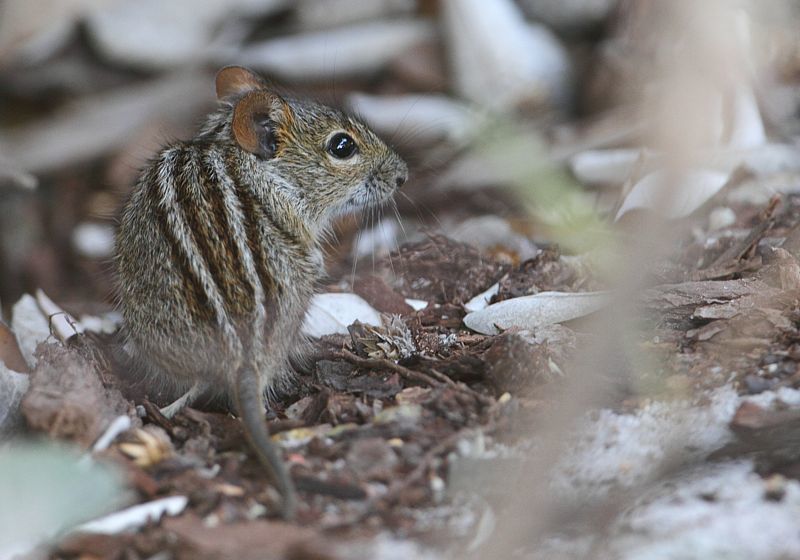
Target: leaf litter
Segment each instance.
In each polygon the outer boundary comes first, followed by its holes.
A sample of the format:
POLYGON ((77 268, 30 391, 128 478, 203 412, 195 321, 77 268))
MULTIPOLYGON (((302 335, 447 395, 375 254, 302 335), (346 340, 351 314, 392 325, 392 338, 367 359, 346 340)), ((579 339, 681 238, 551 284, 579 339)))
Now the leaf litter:
MULTIPOLYGON (((90 461, 118 465, 129 492, 119 525, 74 533, 53 543, 47 557, 322 558, 462 557, 466 552, 484 556, 516 519, 542 518, 546 528, 514 549, 530 557, 663 557, 697 551, 770 559, 763 546, 791 558, 800 548, 792 520, 800 496, 797 412, 800 402, 800 261, 796 147, 770 142, 764 135, 762 91, 721 95, 734 125, 686 175, 681 198, 660 205, 665 156, 640 146, 643 117, 594 107, 594 122, 553 127, 554 159, 572 163, 575 176, 591 188, 630 187, 606 209, 602 192, 592 192, 609 219, 633 208, 647 220, 666 220, 671 252, 645 273, 642 288, 618 295, 590 257, 557 247, 515 194, 498 188, 519 174, 512 168, 493 170, 461 144, 475 129, 459 130, 458 145, 431 150, 445 165, 421 171, 391 223, 391 255, 363 264, 382 236, 355 238, 352 224, 342 223, 342 253, 334 253, 315 308, 309 359, 293 364, 296 383, 272 401, 265 416, 303 498, 296 525, 275 521, 279 499, 250 453, 240 425, 219 401, 201 402, 168 420, 159 413, 160 388, 146 385, 120 356, 121 338, 95 275, 105 278, 96 258, 109 252, 68 249, 74 233, 112 199, 95 169, 121 157, 132 130, 147 131, 146 123, 166 113, 192 112, 202 104, 207 78, 194 68, 176 77, 151 76, 154 83, 137 90, 143 78, 115 69, 107 83, 118 85, 52 111, 50 123, 34 120, 0 139, 13 156, 13 175, 37 180, 64 206, 51 228, 55 235, 24 255, 0 245, 3 303, 15 302, 10 328, 0 324, 1 429, 15 435, 38 435, 77 446, 90 461), (610 325, 596 319, 628 304, 637 311, 632 323, 610 323, 625 336, 609 351, 611 366, 594 363, 586 349, 603 344, 610 325), (582 395, 590 405, 574 418, 562 415, 582 395), (88 123, 126 113, 98 135, 88 123), (73 276, 78 280, 53 292, 45 282, 73 276), (563 425, 561 442, 549 442, 547 425, 563 425), (23 284, 33 293, 42 283, 50 296, 21 296, 23 284), (544 514, 529 504, 553 504, 544 514)), ((397 52, 376 51, 339 69, 377 94, 405 92, 438 54, 424 45, 436 34, 427 19, 407 24, 351 27, 381 34, 403 26, 414 33, 396 37, 397 52)), ((548 44, 552 74, 528 66, 519 87, 543 79, 541 91, 524 87, 491 102, 515 105, 522 113, 568 102, 561 42, 573 41, 524 21, 509 1, 494 9, 469 4, 470 25, 480 25, 482 9, 491 9, 522 44, 548 44)), ((266 46, 309 44, 331 36, 329 31, 299 29, 296 38, 281 37, 271 27, 296 8, 284 7, 281 13, 222 39, 248 38, 240 51, 254 57, 266 46)), ((458 75, 458 89, 476 100, 503 86, 489 80, 503 65, 480 75, 458 75)), ((443 43, 460 56, 474 51, 451 3, 445 6, 450 34, 443 43)), ((110 57, 109 45, 91 45, 124 67, 153 52, 134 41, 110 57)), ((334 68, 311 47, 302 59, 308 77, 329 77, 334 68)), ((47 476, 30 479, 46 490, 52 506, 71 483, 50 489, 47 476)), ((453 123, 434 126, 428 142, 453 140, 453 123)), ((93 55, 78 55, 84 73, 101 75, 93 55)), ((20 217, 37 215, 25 201, 13 200, 20 217)), ((492 48, 505 38, 494 32, 479 37, 492 48)), ((229 53, 215 44, 203 56, 226 58, 229 53)), ((285 59, 260 62, 292 74, 285 59)), ((624 224, 609 227, 633 245, 624 224)), ((54 77, 47 87, 76 92, 54 77)), ((42 55, 60 63, 67 52, 42 55)), ((615 31, 605 38, 624 50, 615 31)), ((485 66, 470 63, 466 71, 480 73, 485 66)), ((61 528, 87 520, 61 519, 61 528)))

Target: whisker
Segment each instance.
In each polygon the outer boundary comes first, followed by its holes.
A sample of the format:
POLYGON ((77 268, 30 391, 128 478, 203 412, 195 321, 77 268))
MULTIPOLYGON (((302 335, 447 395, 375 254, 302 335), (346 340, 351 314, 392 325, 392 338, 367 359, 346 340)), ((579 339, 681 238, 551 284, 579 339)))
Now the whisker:
POLYGON ((398 224, 403 234, 404 240, 408 243, 408 236, 403 223, 396 201, 393 197, 390 201, 391 207, 398 222, 398 224))
MULTIPOLYGON (((392 256, 393 247, 396 246, 396 242, 390 239, 387 234, 385 228, 381 228, 383 235, 384 241, 388 251, 388 258, 393 278, 397 276, 394 268, 392 256)), ((384 213, 385 211, 385 206, 380 207, 380 223, 383 223, 385 219, 384 213)))
MULTIPOLYGON (((421 206, 401 191, 399 192, 412 206, 417 214, 418 219, 422 222, 424 222, 424 218, 421 211, 421 206)), ((422 207, 427 213, 436 223, 439 229, 445 229, 443 225, 436 214, 424 205, 422 207)))
POLYGON ((351 275, 351 288, 355 283, 355 279, 360 250, 359 249, 360 242, 362 237, 366 220, 366 209, 362 208, 359 213, 359 224, 353 249, 353 261, 351 275))
MULTIPOLYGON (((375 206, 370 204, 370 231, 373 232, 373 236, 374 238, 375 222, 375 206)), ((373 242, 372 250, 370 251, 372 267, 372 273, 375 274, 375 247, 373 242)))

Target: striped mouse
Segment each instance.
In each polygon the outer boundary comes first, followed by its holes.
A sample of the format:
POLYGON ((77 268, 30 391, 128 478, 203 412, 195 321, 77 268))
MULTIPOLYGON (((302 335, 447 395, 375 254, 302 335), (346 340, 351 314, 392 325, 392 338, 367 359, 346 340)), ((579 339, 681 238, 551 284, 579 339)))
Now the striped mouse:
POLYGON ((316 102, 282 96, 249 69, 233 66, 222 68, 216 76, 217 109, 208 116, 196 137, 164 147, 144 169, 123 208, 116 237, 117 296, 124 320, 125 350, 146 371, 149 381, 179 397, 162 411, 170 417, 201 395, 224 397, 242 421, 250 445, 283 498, 282 516, 292 518, 296 504, 296 491, 278 451, 271 442, 264 417, 266 395, 291 382, 287 360, 296 350, 300 326, 318 280, 324 275, 323 242, 335 217, 387 201, 407 179, 407 166, 399 156, 361 121, 316 102))

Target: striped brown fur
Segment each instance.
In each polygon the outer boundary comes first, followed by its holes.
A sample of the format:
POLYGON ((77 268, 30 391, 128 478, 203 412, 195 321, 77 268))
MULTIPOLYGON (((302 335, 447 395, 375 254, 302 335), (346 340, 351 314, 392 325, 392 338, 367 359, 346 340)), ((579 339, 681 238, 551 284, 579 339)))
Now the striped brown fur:
MULTIPOLYGON (((292 514, 294 496, 291 481, 272 448, 262 422, 264 395, 286 380, 287 360, 297 341, 298 331, 317 280, 324 274, 322 242, 335 216, 387 200, 408 174, 404 162, 362 123, 342 113, 312 102, 285 98, 268 89, 258 77, 245 69, 228 67, 217 75, 220 103, 194 139, 166 147, 143 172, 123 210, 116 241, 119 301, 124 318, 129 352, 149 370, 152 381, 172 388, 176 396, 185 393, 188 402, 202 392, 217 394, 238 405, 249 439, 285 499, 284 515, 292 514), (356 148, 346 154, 332 150, 331 137, 346 133, 356 148)), ((173 414, 184 401, 180 400, 166 410, 173 414)))

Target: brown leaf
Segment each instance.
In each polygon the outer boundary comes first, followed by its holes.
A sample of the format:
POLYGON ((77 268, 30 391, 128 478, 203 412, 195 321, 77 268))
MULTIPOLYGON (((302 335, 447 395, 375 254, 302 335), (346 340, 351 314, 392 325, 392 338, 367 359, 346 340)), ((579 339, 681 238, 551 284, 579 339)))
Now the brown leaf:
MULTIPOLYGON (((311 545, 318 544, 320 550, 325 550, 321 539, 316 532, 310 529, 284 523, 267 521, 262 520, 214 527, 209 527, 194 515, 189 514, 176 518, 165 519, 163 523, 164 528, 173 533, 188 545, 185 556, 179 557, 200 560, 226 558, 235 558, 241 560, 282 560, 294 549, 302 545, 315 548, 311 545)), ((319 558, 336 558, 331 555, 319 556, 319 558)))
POLYGON ((9 369, 23 373, 29 373, 30 371, 21 353, 18 343, 14 334, 8 326, 0 321, 0 362, 4 363, 9 369))
POLYGON ((118 391, 104 388, 94 364, 85 358, 76 350, 53 344, 39 346, 37 351, 38 361, 36 368, 31 374, 30 387, 22 402, 22 413, 31 429, 47 433, 52 437, 70 439, 85 448, 89 447, 115 417, 130 412, 130 405, 118 391))
POLYGON ((402 315, 413 313, 413 308, 405 302, 404 297, 391 288, 382 278, 372 275, 362 278, 358 278, 353 285, 353 291, 380 312, 402 315))

